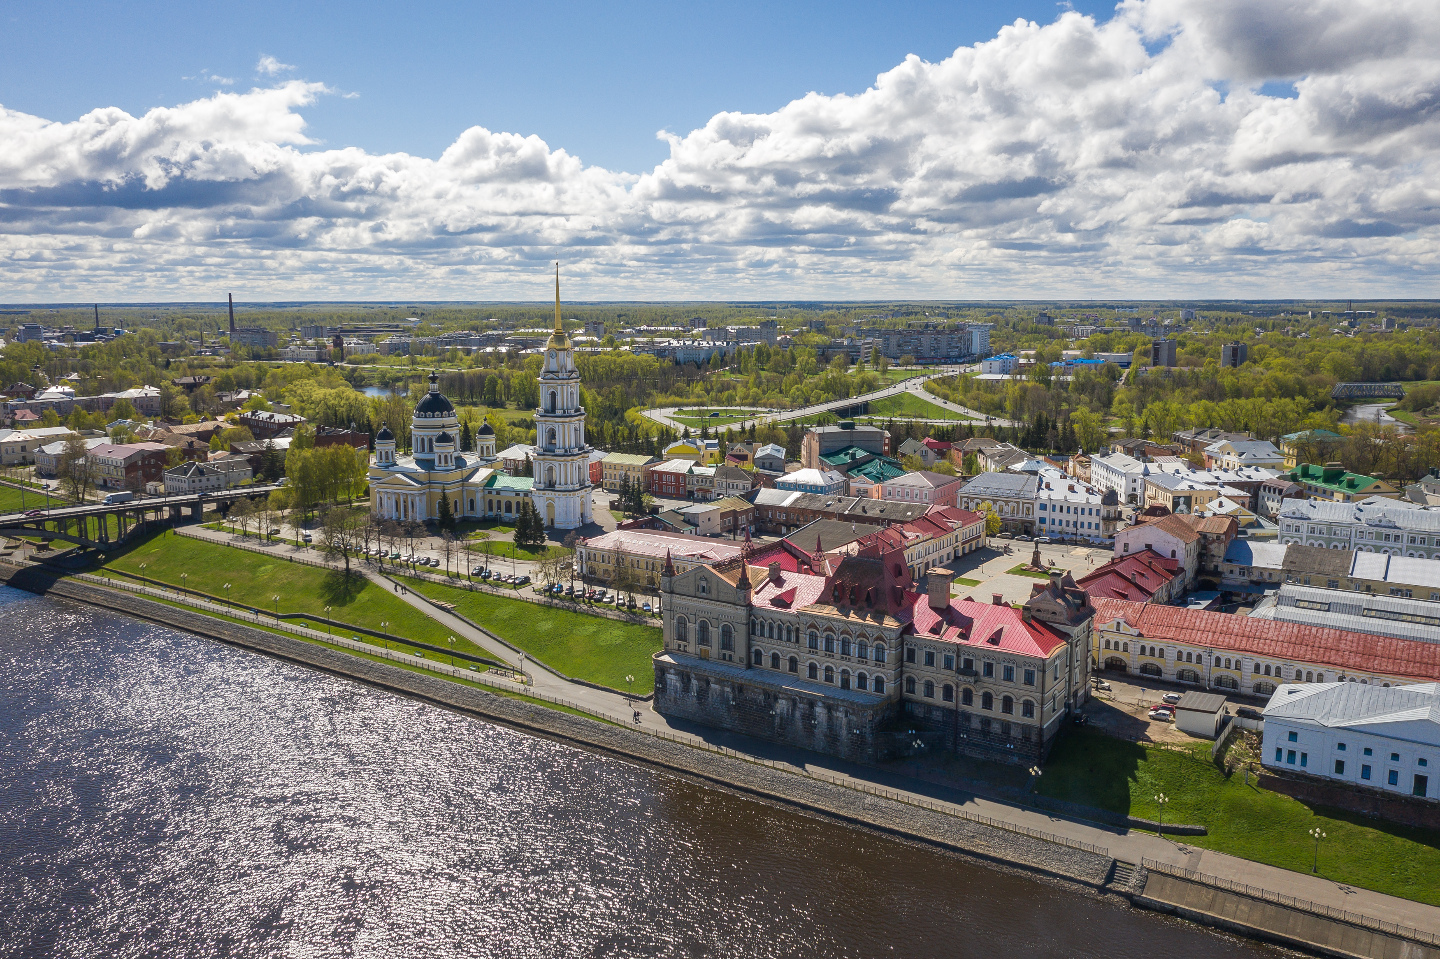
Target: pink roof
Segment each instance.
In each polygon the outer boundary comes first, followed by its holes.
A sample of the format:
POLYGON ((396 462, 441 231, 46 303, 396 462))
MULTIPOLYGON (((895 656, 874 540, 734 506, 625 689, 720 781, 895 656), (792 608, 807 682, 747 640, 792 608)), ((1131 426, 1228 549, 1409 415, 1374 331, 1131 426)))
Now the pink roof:
POLYGON ((1025 621, 1020 610, 1007 605, 986 604, 969 600, 952 600, 943 617, 929 605, 927 595, 910 594, 912 606, 912 624, 915 637, 954 643, 978 649, 992 649, 1034 657, 1047 658, 1066 643, 1066 638, 1038 620, 1025 621))
POLYGON ((952 448, 953 444, 949 442, 941 441, 931 438, 927 438, 921 441, 923 445, 932 450, 939 452, 947 452, 952 448))
POLYGON ((1328 666, 1338 671, 1352 670, 1431 681, 1440 680, 1440 644, 1431 643, 1227 614, 1091 596, 1096 627, 1122 619, 1148 639, 1186 643, 1211 649, 1328 666))
POLYGON ((752 592, 752 603, 755 608, 785 610, 807 607, 817 602, 826 590, 826 577, 801 573, 781 571, 775 580, 762 575, 752 592))

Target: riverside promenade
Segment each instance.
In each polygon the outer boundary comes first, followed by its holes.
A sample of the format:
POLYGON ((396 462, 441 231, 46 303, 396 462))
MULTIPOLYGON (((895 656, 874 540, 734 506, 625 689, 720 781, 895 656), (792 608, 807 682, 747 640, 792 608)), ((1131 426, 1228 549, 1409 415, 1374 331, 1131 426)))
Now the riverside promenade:
MULTIPOLYGON (((526 656, 486 630, 410 591, 399 595, 459 637, 464 636, 498 661, 524 671, 532 681, 525 693, 564 704, 664 740, 737 757, 873 795, 893 796, 920 808, 943 810, 964 818, 1004 824, 1021 834, 1050 836, 1079 846, 1103 849, 1116 860, 1149 870, 1150 878, 1138 892, 1144 893, 1154 883, 1154 903, 1167 903, 1160 890, 1190 888, 1194 883, 1161 883, 1158 875, 1180 872, 1248 891, 1245 896, 1291 897, 1307 904, 1299 908, 1347 913, 1440 936, 1440 908, 1385 895, 1191 846, 1168 838, 1035 809, 967 783, 960 785, 924 780, 894 769, 869 767, 685 723, 672 723, 640 703, 641 723, 633 724, 629 699, 625 695, 571 681, 526 656)), ((249 542, 252 551, 293 553, 294 560, 331 566, 320 552, 283 545, 261 547, 249 542)), ((235 538, 226 532, 187 527, 176 532, 230 546, 235 538)), ((362 564, 366 576, 393 589, 395 580, 362 564)), ((1335 955, 1367 955, 1367 951, 1332 950, 1316 944, 1335 955)), ((1169 903, 1183 911, 1205 912, 1185 903, 1169 903)), ((492 685, 518 690, 518 686, 498 679, 492 685)))

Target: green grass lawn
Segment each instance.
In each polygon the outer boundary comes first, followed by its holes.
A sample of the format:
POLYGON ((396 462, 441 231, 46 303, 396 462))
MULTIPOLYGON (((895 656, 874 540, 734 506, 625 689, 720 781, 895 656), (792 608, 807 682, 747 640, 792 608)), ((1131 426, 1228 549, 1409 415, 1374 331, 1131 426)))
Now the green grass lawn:
POLYGON ((1228 775, 1209 759, 1210 743, 1198 742, 1185 752, 1128 743, 1088 729, 1073 729, 1060 739, 1047 762, 1037 790, 1047 796, 1154 820, 1160 814, 1154 796, 1166 794, 1165 820, 1207 826, 1208 836, 1184 837, 1186 843, 1301 872, 1310 871, 1315 847, 1306 830, 1319 826, 1327 835, 1320 848, 1320 874, 1329 879, 1440 906, 1440 832, 1414 829, 1324 807, 1312 807, 1294 799, 1256 787, 1253 773, 1247 786, 1240 771, 1228 775))
MULTIPOLYGON (((47 498, 43 492, 36 490, 23 490, 7 485, 0 485, 0 514, 47 507, 47 498)), ((66 505, 69 501, 52 493, 49 498, 50 507, 66 505)))
POLYGON ((765 415, 765 411, 743 411, 732 408, 718 407, 683 411, 672 415, 672 419, 696 429, 703 425, 714 426, 722 426, 747 420, 757 416, 765 415), (710 416, 716 412, 717 416, 710 416))
POLYGON ((468 540, 466 544, 467 552, 509 559, 513 558, 524 561, 532 561, 549 556, 569 556, 573 554, 573 550, 565 547, 548 544, 535 549, 516 547, 512 538, 504 539, 468 540))
POLYGON ((966 587, 974 587, 979 585, 983 581, 965 578, 956 578, 954 582, 959 585, 966 587))
POLYGON ((888 418, 927 419, 969 421, 969 417, 929 402, 911 393, 904 393, 869 402, 868 415, 888 418))
MULTIPOLYGON (((278 595, 280 613, 306 613, 446 648, 449 632, 411 605, 358 575, 347 578, 340 573, 285 561, 284 547, 277 547, 274 556, 166 533, 146 539, 108 561, 105 566, 174 585, 178 585, 273 613, 276 607, 272 597, 278 595), (180 573, 190 574, 183 582, 180 573)), ((459 638, 454 649, 476 655, 486 654, 467 640, 459 638)))
POLYGON ((1020 564, 1006 571, 1010 574, 1029 577, 1044 580, 1049 580, 1049 573, 1038 571, 1028 569, 1026 564, 1020 564))
POLYGON ((534 603, 408 578, 405 585, 430 598, 454 604, 458 612, 555 669, 570 676, 625 691, 625 675, 635 676, 633 688, 638 695, 653 691, 652 655, 662 647, 660 628, 631 624, 534 603))

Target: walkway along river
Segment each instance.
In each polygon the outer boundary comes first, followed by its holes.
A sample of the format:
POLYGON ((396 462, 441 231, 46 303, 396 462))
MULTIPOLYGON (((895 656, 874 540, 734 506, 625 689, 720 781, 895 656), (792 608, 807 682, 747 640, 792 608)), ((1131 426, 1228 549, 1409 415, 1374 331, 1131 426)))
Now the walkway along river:
POLYGON ((688 956, 1025 956, 1190 957, 1274 955, 1271 949, 1103 899, 732 796, 284 662, 67 602, 0 588, 0 952, 0 956, 688 956))

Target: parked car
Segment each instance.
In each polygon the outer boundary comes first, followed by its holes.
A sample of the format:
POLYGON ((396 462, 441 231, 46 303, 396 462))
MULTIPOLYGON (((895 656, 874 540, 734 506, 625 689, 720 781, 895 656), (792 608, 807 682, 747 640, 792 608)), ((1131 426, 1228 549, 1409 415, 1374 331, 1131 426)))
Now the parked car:
POLYGON ((652 610, 651 603, 647 602, 643 604, 643 611, 649 614, 652 610))
POLYGON ((531 581, 531 577, 527 575, 522 575, 517 578, 517 584, 523 586, 529 584, 531 581))
POLYGON ((476 566, 471 571, 471 576, 480 576, 484 579, 485 573, 484 567, 476 566))
POLYGON ((1095 678, 1094 681, 1095 686, 1098 690, 1109 691, 1112 689, 1111 685, 1103 679, 1095 678))
POLYGON ((36 517, 44 515, 45 510, 39 509, 30 509, 23 514, 27 517, 36 517))
POLYGON ((1033 537, 1021 534, 1023 535, 1018 535, 1014 538, 1018 541, 1031 542, 1033 537))
POLYGON ((1174 718, 1173 713, 1167 709, 1152 709, 1148 712, 1148 718, 1153 721, 1171 722, 1174 718))
POLYGON ((1173 705, 1178 704, 1181 698, 1181 694, 1176 692, 1170 692, 1162 695, 1162 701, 1166 704, 1173 705))
POLYGON ((1053 540, 1048 536, 1040 536, 1035 538, 1034 542, 1038 544, 1050 544, 1053 540))
POLYGON ((1236 717, 1253 720, 1263 720, 1263 712, 1252 707, 1246 706, 1239 706, 1236 710, 1236 717))
POLYGON ((997 538, 1002 539, 1008 540, 1013 538, 1013 534, 1006 532, 1002 532, 997 534, 997 538))
POLYGON ((488 568, 480 568, 479 573, 483 579, 487 580, 491 578, 493 574, 491 572, 488 568))

